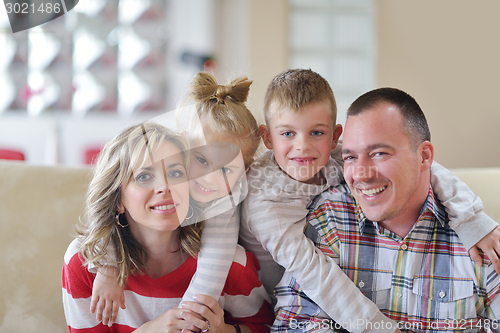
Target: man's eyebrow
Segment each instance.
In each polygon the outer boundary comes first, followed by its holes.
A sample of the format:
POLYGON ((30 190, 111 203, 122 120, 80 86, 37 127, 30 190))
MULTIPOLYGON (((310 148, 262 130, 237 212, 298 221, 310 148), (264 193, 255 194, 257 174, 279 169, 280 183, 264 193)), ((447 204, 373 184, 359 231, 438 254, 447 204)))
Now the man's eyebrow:
MULTIPOLYGON (((367 146, 362 150, 365 151, 369 151, 381 148, 384 148, 393 149, 393 147, 391 145, 382 143, 375 143, 377 144, 372 144, 367 146)), ((350 149, 345 149, 343 148, 341 152, 343 154, 351 154, 354 152, 350 149)))

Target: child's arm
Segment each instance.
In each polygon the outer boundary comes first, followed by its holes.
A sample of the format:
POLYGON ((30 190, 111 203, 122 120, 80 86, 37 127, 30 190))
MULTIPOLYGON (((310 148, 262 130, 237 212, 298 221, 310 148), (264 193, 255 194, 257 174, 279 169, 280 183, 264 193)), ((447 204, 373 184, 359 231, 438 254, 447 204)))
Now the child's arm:
POLYGON ((90 265, 87 267, 90 273, 96 274, 92 289, 92 294, 90 308, 90 312, 95 313, 97 321, 102 321, 104 325, 108 325, 111 326, 116 320, 119 308, 125 309, 125 301, 123 288, 116 283, 118 274, 115 266, 111 265, 116 262, 116 254, 114 246, 109 243, 105 250, 106 252, 106 261, 101 262, 102 266, 98 268, 94 265, 90 265))
POLYGON ((115 267, 111 266, 102 266, 97 271, 96 277, 94 280, 92 291, 92 295, 90 307, 90 312, 96 314, 96 319, 103 322, 103 324, 111 326, 116 320, 119 308, 125 309, 125 301, 123 288, 116 283, 116 278, 118 274, 115 267))
MULTIPOLYGON (((245 211, 244 215, 249 216, 247 221, 250 229, 261 243, 264 248, 272 254, 275 261, 287 269, 290 274, 295 277, 305 293, 312 299, 333 319, 338 322, 382 323, 393 322, 392 327, 396 328, 396 323, 382 314, 376 305, 363 295, 360 291, 336 264, 332 259, 326 256, 304 235, 303 230, 305 226, 307 211, 303 201, 262 201, 258 195, 251 193, 247 197, 244 206, 245 211)), ((373 325, 372 329, 360 326, 352 332, 382 332, 386 333, 396 331, 378 330, 373 327, 387 327, 383 325, 373 325)))
POLYGON ((217 300, 219 299, 235 254, 238 239, 240 212, 240 205, 221 214, 206 220, 203 229, 201 238, 202 244, 200 251, 198 254, 197 269, 181 301, 192 301, 194 295, 199 294, 207 295, 217 300))
POLYGON ((486 253, 492 262, 496 270, 500 275, 500 263, 495 248, 500 242, 500 230, 491 231, 498 227, 498 223, 493 220, 483 212, 483 205, 481 199, 474 194, 463 181, 462 181, 451 172, 436 162, 433 162, 431 169, 431 185, 438 198, 445 208, 448 214, 450 220, 449 225, 457 234, 468 250, 476 244, 486 253))

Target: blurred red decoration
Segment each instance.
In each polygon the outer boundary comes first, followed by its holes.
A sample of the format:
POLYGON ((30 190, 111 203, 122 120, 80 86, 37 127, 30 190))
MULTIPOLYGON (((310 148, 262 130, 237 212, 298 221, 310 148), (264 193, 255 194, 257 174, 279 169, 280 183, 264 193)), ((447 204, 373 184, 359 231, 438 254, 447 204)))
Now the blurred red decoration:
POLYGON ((9 160, 15 160, 24 161, 25 159, 25 157, 23 153, 19 151, 4 149, 0 149, 0 159, 9 160))

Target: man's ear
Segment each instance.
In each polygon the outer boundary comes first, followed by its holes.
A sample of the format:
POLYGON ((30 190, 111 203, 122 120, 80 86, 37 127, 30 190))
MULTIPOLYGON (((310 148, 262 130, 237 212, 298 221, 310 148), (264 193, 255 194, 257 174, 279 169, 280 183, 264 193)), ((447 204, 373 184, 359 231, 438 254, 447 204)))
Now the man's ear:
POLYGON ((334 129, 333 134, 331 149, 332 151, 337 146, 339 139, 342 133, 343 129, 341 124, 337 124, 334 129))
POLYGON ((420 145, 419 150, 419 158, 421 158, 422 170, 423 171, 429 170, 433 161, 434 153, 434 148, 431 142, 429 141, 425 141, 420 145))
POLYGON ((272 145, 270 133, 266 125, 263 124, 259 126, 259 128, 261 137, 267 149, 272 149, 272 145))

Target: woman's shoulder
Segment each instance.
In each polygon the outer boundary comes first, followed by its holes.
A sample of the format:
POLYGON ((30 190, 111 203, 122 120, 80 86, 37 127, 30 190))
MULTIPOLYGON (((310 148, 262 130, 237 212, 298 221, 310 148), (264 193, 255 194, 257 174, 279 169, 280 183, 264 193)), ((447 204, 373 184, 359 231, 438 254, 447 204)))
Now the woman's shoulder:
POLYGON ((81 238, 77 237, 79 238, 75 238, 69 245, 64 256, 64 261, 66 265, 67 265, 76 254, 80 253, 81 245, 81 238))
POLYGON ((259 265, 255 255, 247 251, 241 246, 237 244, 236 252, 226 281, 225 292, 231 294, 236 290, 259 287, 261 284, 258 278, 259 265))

